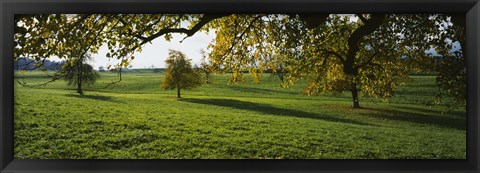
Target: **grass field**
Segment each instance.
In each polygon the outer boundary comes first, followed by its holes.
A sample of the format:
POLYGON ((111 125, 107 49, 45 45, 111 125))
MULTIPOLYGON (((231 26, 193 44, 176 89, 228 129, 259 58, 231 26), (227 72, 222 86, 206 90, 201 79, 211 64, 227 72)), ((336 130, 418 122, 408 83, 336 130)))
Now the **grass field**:
MULTIPOLYGON (((326 159, 466 159, 466 117, 464 108, 443 114, 444 106, 426 107, 425 103, 430 102, 435 94, 435 76, 414 76, 414 82, 401 87, 395 97, 387 103, 377 99, 361 98, 360 103, 363 109, 352 109, 350 93, 334 96, 309 96, 300 94, 306 83, 300 81, 297 85, 287 88, 280 88, 278 78, 265 74, 260 84, 255 84, 251 81, 236 85, 227 85, 230 75, 216 75, 211 83, 190 91, 182 91, 182 99, 177 99, 175 90, 163 90, 159 87, 163 75, 146 70, 132 70, 123 74, 123 81, 104 89, 108 82, 118 80, 117 75, 109 72, 103 73, 95 86, 85 88, 85 96, 80 98, 73 87, 67 87, 65 81, 58 81, 43 87, 23 87, 17 84, 15 88, 14 151, 15 159, 180 159, 198 158, 203 159, 283 158, 326 159)), ((22 78, 15 79, 24 80, 30 84, 38 84, 48 80, 40 72, 29 72, 22 78)))

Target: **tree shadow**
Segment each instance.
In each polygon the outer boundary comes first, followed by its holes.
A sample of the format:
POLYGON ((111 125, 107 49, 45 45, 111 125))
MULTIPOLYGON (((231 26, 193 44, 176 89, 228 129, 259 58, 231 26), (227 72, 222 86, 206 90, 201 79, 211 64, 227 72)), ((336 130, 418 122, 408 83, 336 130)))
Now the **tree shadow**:
POLYGON ((460 130, 466 130, 466 119, 461 119, 454 117, 444 115, 440 115, 440 112, 438 112, 438 115, 432 115, 433 111, 428 112, 428 110, 423 110, 418 108, 402 107, 400 108, 405 109, 411 109, 415 111, 420 111, 423 113, 414 113, 396 109, 397 110, 387 110, 371 108, 362 108, 372 110, 374 111, 367 113, 362 113, 361 116, 367 116, 376 118, 407 122, 420 124, 433 125, 444 128, 448 128, 460 130))
POLYGON ((436 93, 432 92, 427 92, 415 91, 404 90, 400 91, 397 91, 396 95, 407 96, 417 96, 430 97, 434 98, 436 95, 436 93))
POLYGON ((251 111, 255 111, 261 113, 279 116, 287 116, 303 118, 308 118, 327 121, 334 122, 338 122, 359 125, 365 125, 376 126, 376 125, 364 122, 340 118, 313 113, 296 110, 290 109, 281 108, 277 108, 267 104, 262 104, 256 103, 237 100, 231 99, 194 99, 190 98, 188 99, 182 99, 182 101, 201 104, 205 104, 232 108, 251 111))
POLYGON ((76 94, 65 94, 65 96, 70 97, 72 97, 84 99, 89 99, 101 101, 116 102, 118 103, 118 101, 114 100, 113 99, 111 96, 92 95, 83 95, 83 96, 76 94))
POLYGON ((257 88, 244 86, 232 85, 231 88, 237 91, 243 92, 247 92, 263 94, 269 94, 276 93, 287 94, 296 95, 300 94, 300 92, 284 91, 269 89, 257 88))
MULTIPOLYGON (((423 113, 428 114, 434 114, 438 115, 442 114, 442 112, 437 110, 428 109, 426 105, 425 108, 408 107, 406 106, 393 106, 394 108, 406 110, 412 110, 414 111, 423 113)), ((463 111, 456 110, 451 111, 453 112, 447 112, 448 116, 463 117, 467 116, 466 115, 466 110, 462 112, 463 111)))
POLYGON ((228 86, 216 84, 212 84, 220 87, 230 89, 241 92, 246 92, 260 94, 270 94, 277 93, 295 95, 300 94, 300 92, 286 91, 276 90, 272 89, 258 88, 245 86, 239 85, 230 85, 228 86))

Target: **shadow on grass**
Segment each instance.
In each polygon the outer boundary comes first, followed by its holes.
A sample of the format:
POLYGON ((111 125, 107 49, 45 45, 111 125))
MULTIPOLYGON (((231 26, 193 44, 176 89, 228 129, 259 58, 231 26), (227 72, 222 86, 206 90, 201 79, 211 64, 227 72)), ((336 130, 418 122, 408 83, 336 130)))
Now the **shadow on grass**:
POLYGON ((115 102, 119 102, 114 100, 113 101, 112 97, 108 96, 94 95, 83 95, 83 96, 76 94, 65 94, 65 96, 70 97, 81 98, 86 99, 90 99, 102 101, 115 102))
POLYGON ((214 84, 214 83, 210 85, 215 85, 215 86, 224 88, 229 89, 231 89, 235 91, 252 93, 261 94, 270 94, 277 93, 284 94, 297 95, 301 93, 299 92, 286 91, 270 89, 251 87, 239 85, 226 85, 214 84))
POLYGON ((248 92, 262 94, 270 94, 274 93, 289 94, 294 94, 296 95, 301 94, 300 92, 284 91, 269 89, 257 88, 244 86, 232 85, 233 86, 228 86, 230 87, 234 90, 242 92, 248 92))
POLYGON ((466 119, 462 119, 457 116, 447 115, 441 115, 441 113, 437 111, 425 109, 405 107, 394 107, 399 109, 391 110, 387 110, 371 108, 361 108, 366 109, 372 110, 374 112, 361 114, 363 116, 367 116, 371 117, 391 120, 408 122, 413 123, 433 125, 444 128, 450 128, 460 130, 466 130, 466 119), (423 113, 418 113, 408 112, 409 109, 413 111, 421 112, 423 113))
POLYGON ((266 114, 281 116, 288 116, 304 118, 308 118, 327 121, 334 122, 338 122, 359 125, 366 125, 377 126, 372 124, 353 120, 345 119, 329 116, 318 114, 307 112, 296 110, 281 108, 277 108, 267 104, 262 104, 256 103, 237 100, 231 99, 182 99, 182 101, 201 104, 205 104, 232 108, 244 110, 254 111, 266 114))
POLYGON ((404 91, 398 91, 396 94, 396 95, 417 97, 429 97, 434 98, 436 94, 437 93, 432 92, 428 92, 427 90, 427 92, 417 91, 410 91, 406 90, 408 91, 402 90, 404 91))
MULTIPOLYGON (((442 113, 441 111, 429 109, 427 106, 424 106, 424 108, 413 107, 401 106, 392 106, 399 109, 408 110, 410 110, 427 114, 439 115, 442 113)), ((461 111, 459 110, 454 110, 451 112, 445 113, 449 115, 446 116, 464 117, 466 116, 466 110, 461 111)))

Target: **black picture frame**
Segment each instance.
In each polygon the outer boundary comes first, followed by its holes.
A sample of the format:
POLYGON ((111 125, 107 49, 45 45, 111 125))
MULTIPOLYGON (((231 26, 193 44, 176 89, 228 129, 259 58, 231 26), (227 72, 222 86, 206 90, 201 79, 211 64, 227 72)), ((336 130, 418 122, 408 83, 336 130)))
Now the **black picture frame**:
POLYGON ((1 55, 0 70, 0 109, 1 113, 0 124, 0 172, 129 172, 375 172, 479 172, 479 141, 480 123, 479 119, 480 77, 480 64, 478 58, 480 58, 480 0, 259 0, 107 0, 103 1, 97 0, 0 0, 0 7, 1 18, 0 25, 0 51, 1 55), (466 57, 467 71, 467 160, 461 160, 17 160, 13 159, 14 154, 13 121, 14 116, 13 42, 14 14, 67 13, 360 13, 460 13, 466 15, 467 25, 467 53, 466 57))

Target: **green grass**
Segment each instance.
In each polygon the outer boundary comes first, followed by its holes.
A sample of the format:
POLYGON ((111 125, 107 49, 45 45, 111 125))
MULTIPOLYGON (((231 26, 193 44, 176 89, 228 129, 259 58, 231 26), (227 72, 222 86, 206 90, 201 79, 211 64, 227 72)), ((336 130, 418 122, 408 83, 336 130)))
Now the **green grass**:
MULTIPOLYGON (((429 107, 425 106, 433 97, 436 90, 434 76, 416 76, 413 83, 400 87, 396 97, 388 102, 363 97, 360 101, 362 109, 352 109, 349 92, 336 96, 307 96, 300 93, 306 82, 300 81, 297 85, 287 88, 279 88, 279 79, 265 74, 260 85, 250 82, 234 85, 227 85, 230 75, 216 75, 212 83, 205 85, 194 90, 182 91, 182 99, 176 99, 176 91, 159 89, 162 75, 143 70, 133 70, 123 74, 123 81, 105 89, 106 84, 119 78, 113 73, 101 73, 102 78, 93 87, 86 87, 84 97, 77 96, 74 87, 67 87, 64 81, 58 81, 43 87, 23 87, 17 84, 15 88, 15 118, 14 122, 15 134, 14 154, 16 159, 186 159, 194 158, 209 159, 274 158, 355 159, 466 159, 466 130, 465 110, 460 109, 447 113, 442 113, 446 107, 440 106, 429 107)), ((24 80, 30 84, 38 84, 48 80, 39 72, 26 73, 24 80)))

